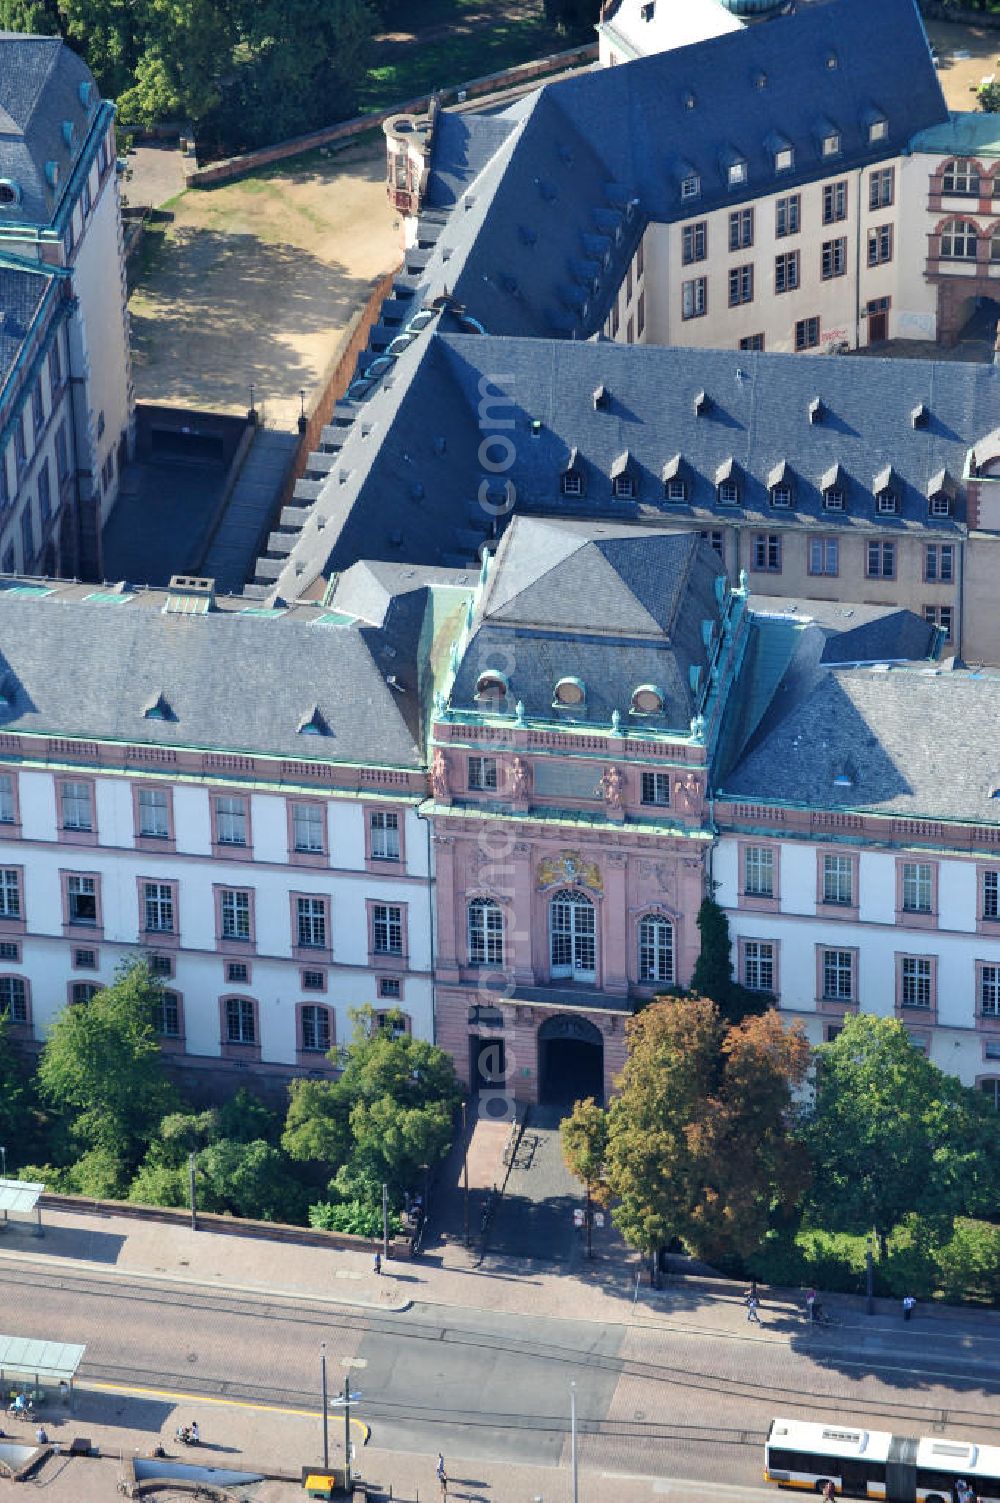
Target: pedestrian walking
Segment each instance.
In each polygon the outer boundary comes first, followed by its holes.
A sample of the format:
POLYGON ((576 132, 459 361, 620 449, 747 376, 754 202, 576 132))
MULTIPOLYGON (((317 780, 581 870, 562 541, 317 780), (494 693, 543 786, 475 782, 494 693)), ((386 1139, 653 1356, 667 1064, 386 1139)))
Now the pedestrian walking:
POLYGON ((757 1280, 752 1277, 750 1287, 750 1297, 754 1300, 759 1302, 758 1297, 758 1293, 757 1280))
POLYGON ((903 1321, 909 1321, 916 1303, 915 1297, 908 1295, 902 1298, 903 1321))
POLYGON ((445 1464, 443 1454, 439 1452, 438 1455, 435 1469, 438 1479, 442 1478, 445 1474, 445 1464))
POLYGON ((374 1255, 373 1270, 376 1275, 381 1275, 382 1271, 382 1260, 380 1251, 376 1251, 374 1255))
POLYGON ((759 1324, 761 1323, 758 1311, 759 1302, 754 1296, 749 1296, 747 1300, 747 1321, 759 1324))
POLYGON ((807 1291, 805 1303, 810 1324, 814 1321, 817 1295, 815 1289, 811 1288, 807 1291))
POLYGON ((836 1498, 836 1489, 832 1480, 827 1480, 824 1486, 822 1496, 825 1503, 833 1503, 836 1498))

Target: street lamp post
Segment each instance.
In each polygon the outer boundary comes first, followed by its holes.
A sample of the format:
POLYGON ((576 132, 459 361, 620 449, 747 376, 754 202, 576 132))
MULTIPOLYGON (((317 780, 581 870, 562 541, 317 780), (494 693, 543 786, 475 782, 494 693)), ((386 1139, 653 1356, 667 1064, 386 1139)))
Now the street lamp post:
POLYGON ((320 1361, 323 1423, 323 1464, 325 1473, 329 1471, 328 1403, 326 1344, 324 1341, 321 1345, 321 1357, 320 1361))
POLYGON ((572 1503, 578 1503, 578 1466, 577 1443, 576 1402, 576 1385, 575 1380, 570 1383, 571 1409, 571 1457, 572 1479, 572 1503))
POLYGON ((866 1265, 866 1313, 871 1316, 874 1312, 874 1279, 873 1244, 871 1234, 867 1238, 865 1259, 866 1265))
POLYGON ((193 1150, 189 1155, 189 1191, 191 1222, 191 1230, 195 1233, 198 1229, 196 1199, 196 1154, 193 1150))
POLYGON ((382 1189, 382 1199, 383 1247, 382 1252, 383 1262, 387 1262, 389 1257, 389 1235, 388 1204, 388 1194, 387 1185, 383 1182, 382 1189))
POLYGON ((2 1155, 2 1176, 5 1180, 7 1175, 6 1154, 6 1147, 0 1144, 0 1155, 2 1155))

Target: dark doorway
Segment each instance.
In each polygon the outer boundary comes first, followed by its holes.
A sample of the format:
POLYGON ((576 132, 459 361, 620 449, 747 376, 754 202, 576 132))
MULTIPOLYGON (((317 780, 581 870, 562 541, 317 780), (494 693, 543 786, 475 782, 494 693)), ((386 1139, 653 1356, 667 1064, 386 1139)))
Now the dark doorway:
POLYGON ((592 1097, 599 1103, 603 1103, 604 1089, 603 1039, 597 1027, 587 1019, 568 1015, 561 1015, 547 1020, 538 1029, 540 1103, 570 1107, 577 1100, 592 1097))
POLYGON ((473 1035, 470 1039, 470 1090, 474 1094, 480 1091, 496 1090, 505 1084, 507 1074, 505 1041, 502 1037, 473 1035))
POLYGON ((870 300, 867 305, 868 321, 868 345, 885 341, 888 336, 888 317, 890 305, 890 298, 884 297, 874 300, 870 300))

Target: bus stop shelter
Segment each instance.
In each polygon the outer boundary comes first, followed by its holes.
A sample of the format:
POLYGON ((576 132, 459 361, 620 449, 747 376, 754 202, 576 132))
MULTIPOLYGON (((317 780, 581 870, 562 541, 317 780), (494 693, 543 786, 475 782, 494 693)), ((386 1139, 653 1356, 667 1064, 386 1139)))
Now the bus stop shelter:
POLYGON ((9 1214, 28 1216, 34 1211, 36 1217, 35 1236, 44 1236, 41 1220, 40 1198, 45 1188, 43 1184, 0 1178, 0 1211, 3 1217, 0 1229, 7 1230, 9 1214))
POLYGON ((63 1384, 70 1390, 86 1350, 86 1346, 0 1335, 0 1387, 6 1399, 10 1399, 11 1391, 22 1391, 29 1386, 29 1395, 37 1401, 43 1399, 45 1386, 53 1387, 63 1384))

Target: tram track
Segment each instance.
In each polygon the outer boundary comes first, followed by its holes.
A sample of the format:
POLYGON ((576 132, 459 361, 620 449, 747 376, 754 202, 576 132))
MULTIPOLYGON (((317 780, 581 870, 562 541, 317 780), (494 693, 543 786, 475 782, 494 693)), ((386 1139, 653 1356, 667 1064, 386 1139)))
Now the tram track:
MULTIPOLYGON (((0 1284, 29 1289, 36 1298, 45 1291, 65 1293, 76 1299, 125 1301, 150 1308, 160 1320, 170 1311, 194 1320, 208 1316, 291 1327, 306 1326, 311 1334, 343 1332, 355 1341, 360 1330, 364 1338, 381 1337, 397 1343, 480 1349, 484 1343, 483 1331, 462 1328, 462 1311, 428 1305, 404 1314, 386 1314, 373 1309, 341 1308, 307 1297, 261 1293, 261 1297, 189 1285, 145 1282, 139 1277, 41 1270, 4 1263, 0 1265, 0 1284)), ((663 1386, 782 1411, 833 1419, 843 1417, 845 1398, 802 1383, 773 1383, 711 1370, 710 1366, 651 1361, 598 1352, 558 1342, 491 1333, 488 1339, 491 1352, 578 1369, 581 1365, 663 1386)), ((274 1407, 311 1408, 316 1400, 311 1392, 244 1380, 237 1381, 138 1365, 85 1361, 80 1380, 128 1388, 167 1389, 274 1407)), ((1000 1411, 970 1406, 958 1393, 944 1408, 940 1402, 919 1402, 909 1393, 899 1399, 883 1394, 872 1405, 897 1429, 924 1433, 947 1426, 1000 1436, 1000 1411)), ((564 1417, 448 1410, 448 1422, 466 1428, 562 1430, 564 1417)), ((628 1439, 675 1439, 692 1428, 653 1420, 582 1420, 586 1433, 628 1439)), ((439 1400, 431 1407, 374 1400, 365 1406, 372 1421, 404 1421, 418 1424, 442 1417, 439 1400)), ((898 1374, 900 1367, 873 1354, 859 1360, 835 1351, 829 1359, 878 1380, 880 1372, 898 1374)), ((761 1435, 751 1422, 745 1427, 706 1427, 706 1444, 721 1443, 720 1434, 761 1435)), ((976 1378, 986 1405, 1000 1383, 976 1378)), ((955 1373, 949 1381, 968 1385, 969 1375, 955 1373)))

